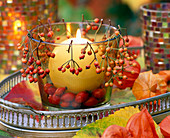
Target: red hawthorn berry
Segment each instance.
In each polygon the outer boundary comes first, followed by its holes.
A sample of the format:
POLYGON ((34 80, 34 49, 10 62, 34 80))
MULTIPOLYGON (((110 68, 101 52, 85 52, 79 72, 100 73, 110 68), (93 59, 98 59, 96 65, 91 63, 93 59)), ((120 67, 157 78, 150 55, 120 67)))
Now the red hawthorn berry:
POLYGON ((88 55, 92 55, 92 51, 88 51, 88 55))
POLYGON ((48 75, 50 71, 51 70, 47 69, 45 71, 48 75))
POLYGON ((21 69, 20 72, 23 73, 26 71, 23 69, 21 69))
POLYGON ((75 74, 78 75, 79 73, 79 71, 77 70, 75 70, 75 74))
POLYGON ((69 69, 70 67, 69 63, 68 65, 67 63, 66 68, 69 69))
POLYGON ((94 21, 95 23, 99 23, 99 19, 97 18, 95 18, 94 21))
POLYGON ((90 65, 86 65, 86 69, 90 69, 90 65))
POLYGON ((90 30, 92 28, 90 27, 92 26, 88 25, 86 26, 87 30, 90 30))
POLYGON ((41 65, 41 61, 39 60, 37 60, 36 63, 37 65, 41 65))
POLYGON ((61 66, 62 67, 58 67, 58 70, 61 71, 63 67, 61 66))
POLYGON ((56 56, 54 55, 56 54, 52 53, 51 52, 50 57, 54 58, 56 56))
POLYGON ((82 70, 81 66, 80 68, 79 66, 78 71, 81 72, 82 70))

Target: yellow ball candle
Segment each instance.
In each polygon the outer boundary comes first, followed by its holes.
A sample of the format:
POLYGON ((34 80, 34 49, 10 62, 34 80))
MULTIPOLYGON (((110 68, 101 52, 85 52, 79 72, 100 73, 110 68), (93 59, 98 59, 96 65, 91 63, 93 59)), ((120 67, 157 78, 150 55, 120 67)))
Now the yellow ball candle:
MULTIPOLYGON (((91 91, 99 87, 104 81, 104 73, 102 72, 99 74, 96 73, 96 68, 92 62, 90 69, 86 69, 86 65, 89 65, 92 61, 94 59, 94 55, 89 55, 88 56, 87 51, 90 50, 90 47, 88 47, 85 55, 85 58, 80 60, 79 57, 81 54, 81 49, 85 47, 86 46, 81 44, 86 44, 87 42, 91 43, 92 42, 80 36, 79 37, 73 38, 71 38, 62 42, 63 45, 59 45, 54 47, 53 53, 55 53, 55 58, 50 58, 49 61, 50 76, 51 80, 55 87, 67 87, 67 90, 74 93, 77 93, 81 91, 85 91, 86 90, 91 91), (69 69, 65 69, 67 70, 64 72, 59 71, 58 68, 59 67, 64 63, 71 59, 71 53, 69 52, 70 53, 67 52, 69 45, 71 41, 73 41, 72 45, 73 55, 73 60, 75 60, 82 69, 82 72, 81 72, 77 75, 71 73, 69 69)), ((102 58, 97 54, 96 55, 99 63, 100 63, 102 58)), ((95 45, 91 45, 93 49, 97 49, 99 47, 95 45)), ((70 65, 71 67, 71 62, 70 65)))

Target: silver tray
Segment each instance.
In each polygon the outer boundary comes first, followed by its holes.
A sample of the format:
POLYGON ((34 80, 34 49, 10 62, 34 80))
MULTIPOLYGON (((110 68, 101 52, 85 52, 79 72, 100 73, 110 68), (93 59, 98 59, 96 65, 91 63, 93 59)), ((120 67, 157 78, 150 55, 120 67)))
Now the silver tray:
POLYGON ((166 116, 170 115, 170 92, 155 97, 149 98, 143 100, 116 105, 109 105, 101 107, 85 109, 70 110, 54 111, 37 111, 30 107, 15 103, 9 102, 3 98, 10 92, 11 88, 21 81, 26 79, 22 77, 20 71, 12 74, 1 82, 0 83, 0 128, 4 130, 12 132, 15 135, 24 137, 28 136, 37 137, 72 137, 75 133, 77 131, 82 127, 97 120, 106 116, 109 114, 113 113, 121 108, 132 106, 141 108, 143 107, 147 107, 149 112, 153 117, 156 122, 160 122, 166 116), (160 106, 157 104, 160 100, 160 106), (39 118, 39 121, 36 119, 39 118))

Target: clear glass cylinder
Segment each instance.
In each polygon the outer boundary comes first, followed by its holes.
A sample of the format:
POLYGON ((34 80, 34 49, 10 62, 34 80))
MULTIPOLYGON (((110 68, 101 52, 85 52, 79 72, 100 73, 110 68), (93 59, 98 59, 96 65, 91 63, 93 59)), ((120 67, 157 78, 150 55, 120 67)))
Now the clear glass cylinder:
MULTIPOLYGON (((113 50, 118 47, 119 35, 115 35, 116 28, 110 25, 100 23, 78 22, 61 22, 57 23, 49 24, 38 26, 30 31, 28 35, 30 41, 29 49, 31 49, 29 52, 30 58, 33 58, 36 62, 34 65, 38 72, 38 81, 43 105, 66 109, 72 109, 89 108, 104 105, 109 103, 111 95, 112 89, 112 85, 105 87, 106 82, 107 82, 111 79, 111 75, 107 74, 107 67, 114 68, 115 64, 114 59, 116 58, 117 50, 113 50), (41 62, 37 64, 37 61, 41 62)), ((112 74, 111 70, 109 74, 112 74)))

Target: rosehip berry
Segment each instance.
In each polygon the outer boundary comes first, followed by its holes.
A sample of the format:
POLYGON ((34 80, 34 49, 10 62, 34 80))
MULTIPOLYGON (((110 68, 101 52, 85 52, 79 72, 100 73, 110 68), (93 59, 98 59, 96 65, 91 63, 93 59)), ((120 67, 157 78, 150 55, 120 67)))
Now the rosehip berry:
POLYGON ((74 68, 70 68, 70 71, 73 75, 75 73, 75 69, 74 68))
POLYGON ((32 65, 30 65, 29 68, 32 72, 34 70, 34 66, 32 65))
POLYGON ((69 35, 66 36, 68 40, 70 37, 69 35))
POLYGON ((98 49, 96 49, 95 48, 94 53, 98 53, 98 49))
POLYGON ((105 59, 106 56, 104 55, 102 55, 102 59, 105 59))
POLYGON ((50 57, 51 57, 51 52, 47 52, 47 56, 50 57))
POLYGON ((86 52, 87 51, 83 48, 82 50, 81 48, 81 54, 85 54, 86 52))
POLYGON ((105 87, 108 87, 109 85, 109 83, 105 83, 105 87))
POLYGON ((40 75, 41 78, 45 78, 46 77, 46 73, 40 75))
POLYGON ((88 55, 91 55, 92 53, 92 51, 88 51, 88 55))
POLYGON ((57 28, 56 31, 59 32, 60 30, 60 28, 57 28))
POLYGON ((112 81, 111 83, 110 81, 109 86, 112 87, 113 85, 112 81))
POLYGON ((33 75, 33 71, 29 71, 29 74, 32 75, 33 75))
POLYGON ((93 96, 98 99, 102 99, 105 95, 106 94, 106 90, 104 88, 102 89, 95 89, 92 93, 93 96))
POLYGON ((107 77, 111 75, 111 73, 107 71, 105 74, 107 77))
POLYGON ((84 103, 84 107, 85 106, 89 107, 94 106, 98 104, 98 100, 96 98, 92 97, 91 97, 84 103))
POLYGON ((125 42, 125 46, 128 47, 129 46, 129 42, 125 42))
POLYGON ((47 69, 45 71, 48 75, 50 71, 51 70, 47 69))
POLYGON ((90 69, 90 65, 86 65, 86 69, 90 69))
POLYGON ((61 100, 65 102, 70 102, 74 100, 75 96, 75 94, 70 92, 66 93, 61 96, 61 100))
POLYGON ((100 65, 99 64, 98 61, 95 61, 94 64, 96 66, 100 65))
POLYGON ((40 36, 43 37, 44 37, 44 33, 40 33, 40 36))
POLYGON ((41 65, 41 61, 39 60, 37 60, 36 63, 37 65, 41 65))
POLYGON ((81 66, 80 68, 79 66, 78 71, 81 72, 82 70, 81 66))
POLYGON ((60 40, 60 36, 57 36, 57 40, 60 40))
POLYGON ((80 92, 76 95, 75 100, 77 103, 83 103, 88 100, 89 96, 89 93, 85 91, 82 91, 80 92))
POLYGON ((110 67, 111 66, 107 67, 107 71, 109 72, 113 69, 110 67))
POLYGON ((92 28, 90 27, 92 26, 88 25, 86 26, 87 30, 90 30, 92 28))
POLYGON ((97 30, 98 28, 98 26, 92 26, 92 30, 97 30))
POLYGON ((123 48, 120 48, 119 51, 121 53, 124 51, 123 48))
POLYGON ((65 87, 60 87, 59 89, 58 87, 54 94, 58 96, 62 96, 65 92, 67 88, 65 87))
POLYGON ((39 74, 43 74, 44 72, 43 68, 42 70, 41 68, 38 72, 39 74))
POLYGON ((21 69, 20 72, 23 73, 26 71, 23 69, 21 69))
POLYGON ((102 67, 102 71, 105 71, 105 67, 102 67))
POLYGON ((31 84, 34 80, 34 78, 32 77, 31 78, 30 76, 29 81, 31 84))
POLYGON ((53 93, 52 98, 51 100, 52 104, 59 105, 60 101, 60 97, 54 94, 53 93))
POLYGON ((63 67, 61 66, 62 67, 58 67, 58 70, 61 71, 63 67))
POLYGON ((86 35, 86 31, 82 31, 82 35, 86 35))
POLYGON ((113 71, 114 76, 117 72, 117 70, 113 70, 113 71))
POLYGON ((99 19, 97 18, 95 18, 94 21, 95 23, 99 23, 99 19))
POLYGON ((118 84, 121 85, 122 85, 122 81, 118 81, 118 84))
POLYGON ((40 70, 41 68, 41 66, 38 66, 37 69, 40 70))
POLYGON ((98 73, 99 75, 102 71, 102 69, 98 68, 96 70, 97 75, 98 73))
POLYGON ((64 108, 66 108, 70 106, 70 103, 68 102, 61 102, 60 106, 64 108))
POLYGON ((24 73, 23 72, 22 77, 26 77, 26 73, 24 73))
POLYGON ((34 83, 35 83, 39 80, 37 78, 34 78, 34 83))
POLYGON ((80 61, 82 59, 84 59, 85 55, 86 54, 81 54, 79 57, 80 61))
POLYGON ((74 101, 73 101, 71 105, 73 108, 80 108, 81 104, 74 101))
POLYGON ((47 37, 52 37, 52 35, 51 30, 49 33, 48 31, 47 37))
POLYGON ((75 74, 78 75, 79 73, 79 71, 77 70, 75 70, 75 74))
POLYGON ((63 68, 60 70, 64 73, 66 70, 67 69, 63 68))
POLYGON ((23 64, 27 63, 27 60, 25 58, 23 58, 21 59, 22 63, 25 63, 23 64))
POLYGON ((69 63, 68 65, 67 63, 66 68, 69 69, 70 67, 69 63))
POLYGON ((129 39, 127 38, 124 40, 127 42, 129 42, 129 39))
POLYGON ((52 53, 51 52, 50 57, 54 58, 56 56, 54 55, 56 54, 52 53))
POLYGON ((110 52, 111 48, 109 47, 107 47, 106 50, 108 53, 110 52))

